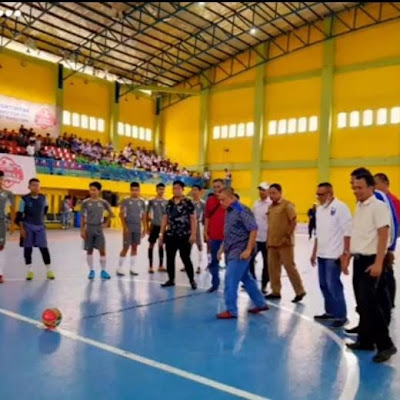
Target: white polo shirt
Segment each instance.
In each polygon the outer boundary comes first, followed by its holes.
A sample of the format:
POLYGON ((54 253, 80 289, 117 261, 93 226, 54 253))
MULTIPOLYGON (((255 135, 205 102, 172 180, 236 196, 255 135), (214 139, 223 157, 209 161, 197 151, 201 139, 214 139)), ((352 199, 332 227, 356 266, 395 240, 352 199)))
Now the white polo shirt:
MULTIPOLYGON (((373 195, 364 202, 358 202, 353 220, 353 224, 351 240, 351 254, 372 255, 377 254, 378 242, 378 234, 377 230, 386 226, 390 228, 391 224, 391 219, 389 207, 384 202, 380 201, 373 195)), ((389 235, 387 247, 390 245, 390 235, 389 235)))
POLYGON ((266 200, 260 200, 256 201, 253 207, 253 211, 256 221, 258 228, 256 240, 258 242, 267 242, 268 224, 267 215, 268 209, 272 202, 268 197, 266 200))
POLYGON ((316 237, 318 241, 317 256, 321 258, 332 259, 338 259, 343 254, 344 248, 344 237, 350 237, 352 230, 352 219, 350 211, 347 205, 341 201, 334 199, 330 204, 319 206, 316 213, 316 237))

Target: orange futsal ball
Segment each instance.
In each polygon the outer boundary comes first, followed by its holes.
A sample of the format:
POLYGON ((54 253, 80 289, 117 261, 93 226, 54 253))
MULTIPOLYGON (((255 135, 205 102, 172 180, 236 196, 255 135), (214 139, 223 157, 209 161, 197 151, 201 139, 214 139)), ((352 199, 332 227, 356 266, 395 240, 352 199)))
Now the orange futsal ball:
POLYGON ((42 315, 42 321, 45 326, 50 329, 54 329, 55 328, 60 324, 62 319, 62 315, 59 309, 55 308, 49 308, 44 311, 42 315))

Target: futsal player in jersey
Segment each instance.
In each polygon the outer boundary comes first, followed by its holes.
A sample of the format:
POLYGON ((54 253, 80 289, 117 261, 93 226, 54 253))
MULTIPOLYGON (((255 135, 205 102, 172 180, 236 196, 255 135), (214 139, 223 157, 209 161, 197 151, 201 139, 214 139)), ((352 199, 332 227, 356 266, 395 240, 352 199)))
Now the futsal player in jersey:
POLYGON ((8 204, 10 204, 10 234, 12 234, 14 230, 15 210, 15 198, 12 192, 4 189, 3 185, 4 177, 4 172, 0 170, 0 283, 4 282, 3 274, 4 264, 4 249, 6 242, 7 222, 7 218, 6 209, 8 204))
POLYGON ((201 266, 203 262, 203 239, 204 237, 202 224, 204 227, 205 212, 205 208, 206 204, 204 200, 202 200, 201 195, 201 188, 199 185, 195 185, 192 187, 192 191, 193 203, 195 208, 195 212, 197 224, 196 237, 196 246, 198 250, 198 266, 196 271, 197 275, 201 273, 201 266))
POLYGON ((21 238, 23 239, 24 255, 25 260, 28 270, 26 279, 31 280, 35 277, 32 268, 32 257, 33 247, 39 248, 44 262, 47 268, 47 279, 51 280, 56 279, 51 268, 51 260, 47 242, 47 238, 45 224, 45 216, 48 210, 48 206, 46 197, 40 193, 40 181, 33 177, 29 182, 29 187, 30 193, 22 197, 19 205, 19 209, 17 219, 19 221, 21 238))
MULTIPOLYGON (((149 238, 148 259, 149 257, 149 273, 154 273, 153 256, 153 252, 154 246, 159 239, 163 217, 164 216, 167 203, 167 201, 164 196, 165 190, 165 186, 162 182, 156 185, 156 192, 157 194, 155 198, 150 200, 148 204, 146 216, 149 238)), ((163 266, 164 254, 164 250, 161 240, 158 247, 159 253, 159 265, 158 272, 166 272, 166 270, 163 266)))
POLYGON ((105 200, 100 197, 102 188, 101 182, 92 182, 89 186, 89 191, 90 197, 86 199, 82 202, 81 215, 81 236, 84 241, 84 248, 87 253, 87 261, 90 272, 88 278, 90 280, 95 278, 93 255, 94 249, 98 250, 100 255, 101 277, 102 280, 110 279, 110 276, 106 270, 106 257, 104 229, 108 224, 108 219, 114 217, 110 204, 105 200), (105 217, 105 213, 108 215, 105 217))
POLYGON ((134 276, 138 275, 135 269, 135 266, 137 254, 137 248, 145 234, 147 228, 146 221, 146 208, 145 201, 140 196, 140 184, 136 182, 132 182, 130 185, 131 196, 123 200, 120 206, 120 217, 123 228, 123 247, 120 254, 119 265, 117 271, 117 275, 124 276, 125 272, 123 266, 129 248, 131 248, 130 263, 130 274, 134 276))

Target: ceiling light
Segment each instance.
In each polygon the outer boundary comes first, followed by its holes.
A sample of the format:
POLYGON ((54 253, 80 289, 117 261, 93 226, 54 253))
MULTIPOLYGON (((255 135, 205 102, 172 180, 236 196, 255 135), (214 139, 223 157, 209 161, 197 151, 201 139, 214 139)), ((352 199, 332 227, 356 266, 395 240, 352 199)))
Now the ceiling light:
POLYGON ((4 12, 1 8, 0 11, 0 19, 4 14, 4 12))
POLYGON ((14 16, 17 18, 21 17, 21 11, 20 10, 16 10, 15 12, 14 10, 14 16))
POLYGON ((200 7, 201 6, 205 6, 206 2, 199 2, 200 7))
POLYGON ((11 17, 11 16, 13 12, 12 10, 6 10, 5 13, 6 17, 11 17))
POLYGON ((250 33, 251 35, 255 35, 257 33, 257 29, 254 27, 250 29, 250 33))

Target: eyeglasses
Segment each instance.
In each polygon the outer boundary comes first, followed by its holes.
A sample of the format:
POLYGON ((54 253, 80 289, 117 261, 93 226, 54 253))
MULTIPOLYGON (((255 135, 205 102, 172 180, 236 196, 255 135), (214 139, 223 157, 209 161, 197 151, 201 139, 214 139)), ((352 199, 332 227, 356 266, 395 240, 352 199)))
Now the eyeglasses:
POLYGON ((316 197, 322 197, 327 195, 329 193, 316 193, 316 197))

